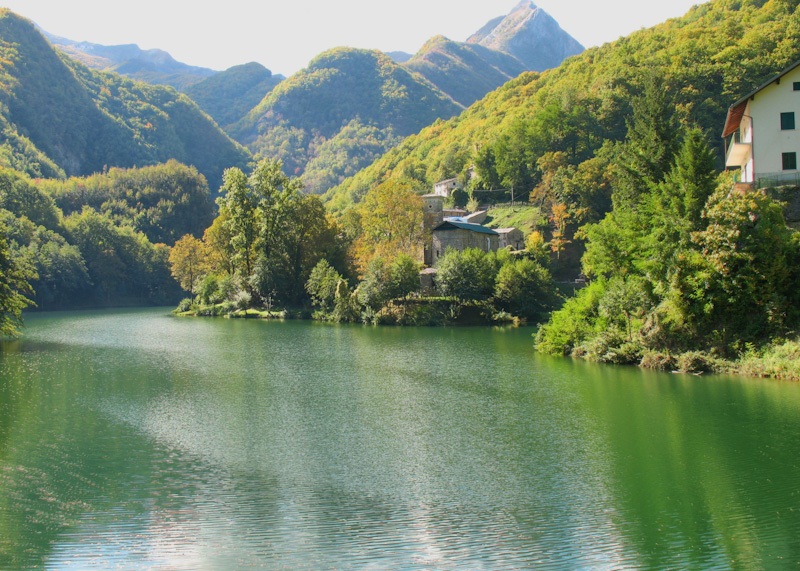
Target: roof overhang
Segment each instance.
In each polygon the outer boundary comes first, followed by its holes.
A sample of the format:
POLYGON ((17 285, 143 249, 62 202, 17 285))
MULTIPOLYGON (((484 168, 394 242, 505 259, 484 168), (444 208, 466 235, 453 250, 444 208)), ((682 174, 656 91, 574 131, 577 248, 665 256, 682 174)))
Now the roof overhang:
POLYGON ((723 132, 722 137, 725 138, 740 129, 739 128, 747 106, 748 98, 729 107, 726 118, 725 126, 723 132))
POLYGON ((798 60, 746 95, 729 107, 725 125, 722 136, 723 138, 727 137, 738 130, 748 102, 749 100, 754 99, 757 94, 765 88, 774 83, 780 83, 781 78, 792 71, 800 65, 800 60, 798 60))

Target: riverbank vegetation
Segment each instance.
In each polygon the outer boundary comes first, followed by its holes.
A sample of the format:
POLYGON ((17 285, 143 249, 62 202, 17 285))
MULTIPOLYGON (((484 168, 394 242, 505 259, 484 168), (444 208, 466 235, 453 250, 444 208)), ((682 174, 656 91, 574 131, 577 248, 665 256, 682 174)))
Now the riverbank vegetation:
POLYGON ((405 185, 389 182, 372 189, 360 206, 339 221, 326 214, 318 196, 301 193, 299 181, 283 174, 281 162, 264 158, 248 177, 239 168, 226 171, 219 201, 219 214, 200 240, 188 234, 176 242, 170 253, 171 273, 191 296, 180 304, 179 314, 239 316, 244 309, 260 308, 270 314, 276 307, 291 314, 331 321, 413 325, 512 322, 529 319, 542 320, 557 304, 558 294, 541 256, 522 252, 515 257, 507 250, 488 253, 478 249, 448 250, 438 265, 434 288, 422 292, 420 256, 426 238, 422 223, 423 203, 419 195, 405 185))
POLYGON ((716 175, 713 152, 699 129, 681 126, 671 112, 673 106, 654 79, 641 99, 636 100, 628 135, 612 165, 613 209, 598 222, 585 225, 586 252, 582 259, 583 272, 592 282, 553 314, 536 336, 537 349, 548 353, 581 356, 595 361, 701 372, 744 368, 769 370, 768 361, 782 352, 776 349, 800 325, 799 298, 795 285, 800 277, 800 237, 786 225, 781 205, 762 192, 734 192, 731 178, 716 175))
POLYGON ((0 167, 0 223, 7 260, 16 270, 4 270, 3 276, 24 275, 27 286, 2 284, 23 295, 15 297, 17 310, 4 305, 3 311, 16 314, 20 304, 48 310, 81 307, 170 304, 180 299, 180 289, 170 275, 169 255, 173 232, 182 231, 201 233, 212 217, 212 204, 206 179, 195 170, 172 161, 164 165, 135 169, 116 169, 89 177, 60 180, 33 180, 13 170, 0 167))

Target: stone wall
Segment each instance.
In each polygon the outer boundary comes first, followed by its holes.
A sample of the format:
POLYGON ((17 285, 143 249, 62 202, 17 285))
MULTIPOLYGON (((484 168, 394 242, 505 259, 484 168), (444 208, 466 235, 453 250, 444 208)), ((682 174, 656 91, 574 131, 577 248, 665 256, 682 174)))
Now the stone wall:
POLYGON ((766 194, 771 198, 783 203, 783 212, 787 225, 794 228, 800 227, 800 187, 794 186, 779 186, 765 189, 766 194))
POLYGON ((491 234, 476 232, 464 229, 444 229, 433 232, 432 247, 432 264, 435 264, 439 258, 443 256, 447 248, 451 247, 457 250, 462 251, 467 248, 478 248, 486 252, 495 251, 499 248, 499 236, 495 234, 491 234))

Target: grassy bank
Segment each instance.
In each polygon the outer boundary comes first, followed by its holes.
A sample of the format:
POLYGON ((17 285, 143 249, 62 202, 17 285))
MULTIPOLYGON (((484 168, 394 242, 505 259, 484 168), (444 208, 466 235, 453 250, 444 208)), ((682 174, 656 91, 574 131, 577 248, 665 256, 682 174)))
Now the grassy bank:
POLYGON ((732 364, 730 372, 757 377, 766 377, 792 381, 800 381, 800 338, 771 345, 764 349, 747 351, 739 360, 732 364))
POLYGON ((704 352, 693 351, 677 355, 653 352, 644 354, 639 366, 649 369, 697 374, 708 373, 730 374, 761 378, 770 378, 789 381, 800 381, 800 339, 780 342, 760 348, 750 348, 737 359, 733 360, 719 358, 704 352))

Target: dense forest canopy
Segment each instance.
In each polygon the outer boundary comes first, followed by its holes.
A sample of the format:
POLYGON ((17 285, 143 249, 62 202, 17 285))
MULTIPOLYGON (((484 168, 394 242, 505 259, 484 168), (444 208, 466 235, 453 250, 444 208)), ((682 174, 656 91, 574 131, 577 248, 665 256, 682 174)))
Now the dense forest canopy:
POLYGON ((71 177, 65 180, 52 179, 36 181, 36 185, 52 198, 65 216, 80 212, 87 206, 105 215, 120 225, 126 225, 145 234, 151 242, 172 245, 181 237, 188 233, 199 237, 212 220, 215 208, 206 179, 195 168, 182 165, 173 159, 162 165, 132 169, 113 168, 87 177, 71 177))
POLYGON ((180 289, 170 275, 169 249, 183 232, 201 235, 213 218, 213 204, 205 178, 194 169, 172 161, 163 165, 133 169, 112 169, 107 173, 65 180, 33 180, 13 170, 0 168, 0 223, 6 255, 17 276, 24 276, 32 288, 13 286, 18 304, 28 297, 42 310, 81 306, 174 303, 180 298, 180 289))

